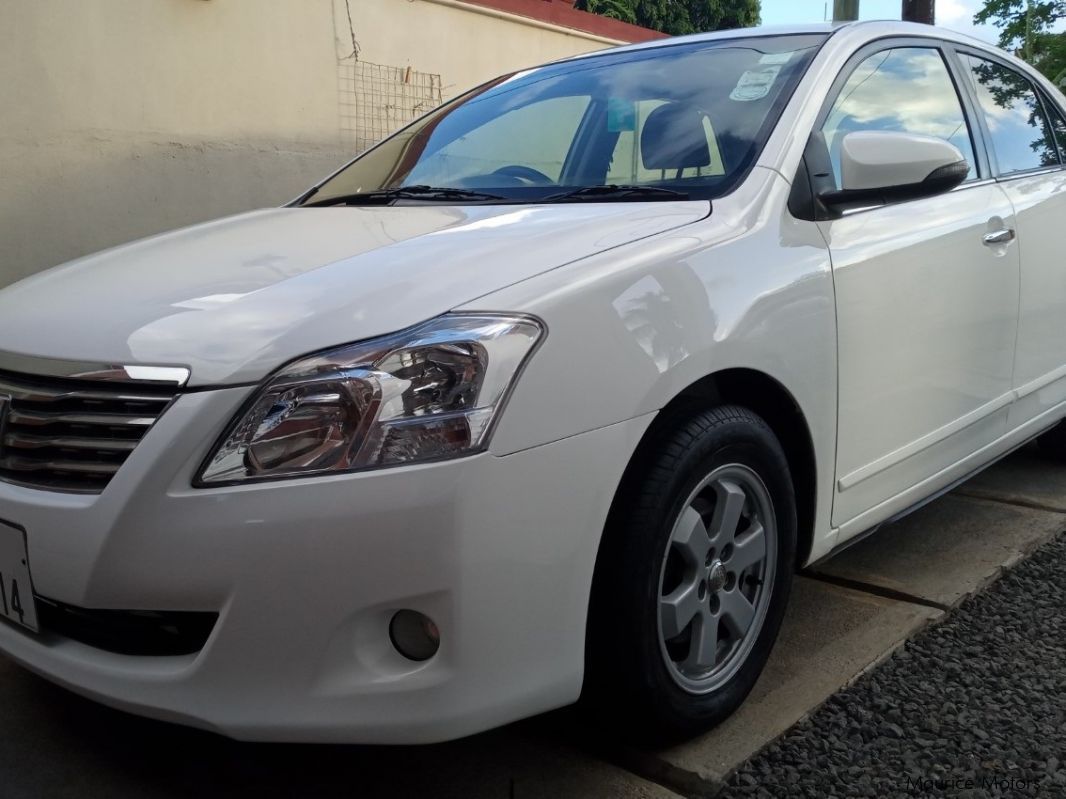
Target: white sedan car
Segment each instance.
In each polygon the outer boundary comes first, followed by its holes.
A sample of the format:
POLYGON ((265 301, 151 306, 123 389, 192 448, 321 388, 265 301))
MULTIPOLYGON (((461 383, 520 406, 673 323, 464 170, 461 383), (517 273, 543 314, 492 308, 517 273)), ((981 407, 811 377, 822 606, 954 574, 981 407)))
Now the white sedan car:
POLYGON ((896 22, 723 32, 615 49, 508 75, 479 87, 409 125, 285 207, 243 214, 109 250, 31 277, 0 293, 0 652, 51 680, 119 708, 247 739, 419 743, 457 737, 584 699, 640 735, 688 735, 720 721, 742 702, 764 666, 782 621, 794 571, 917 506, 1036 436, 1056 456, 1066 455, 1066 243, 1066 100, 1048 81, 1013 57, 948 31, 896 22))

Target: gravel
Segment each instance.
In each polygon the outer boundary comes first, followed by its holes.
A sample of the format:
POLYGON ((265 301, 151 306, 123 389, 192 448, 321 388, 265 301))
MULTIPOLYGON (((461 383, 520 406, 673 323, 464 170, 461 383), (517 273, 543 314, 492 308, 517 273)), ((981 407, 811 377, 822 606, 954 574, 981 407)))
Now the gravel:
POLYGON ((933 797, 1066 796, 1066 603, 1066 536, 1060 536, 1003 576, 987 590, 967 600, 940 623, 921 633, 879 667, 836 695, 735 773, 720 796, 797 797, 851 796, 864 797, 933 797))

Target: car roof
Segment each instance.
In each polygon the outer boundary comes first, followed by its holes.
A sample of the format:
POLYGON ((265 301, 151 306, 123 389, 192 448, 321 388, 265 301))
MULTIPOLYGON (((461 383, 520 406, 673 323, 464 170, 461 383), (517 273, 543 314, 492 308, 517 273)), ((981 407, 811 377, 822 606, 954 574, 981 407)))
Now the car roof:
POLYGON ((941 27, 895 20, 870 20, 851 22, 828 22, 775 26, 763 26, 716 31, 659 39, 581 54, 565 60, 575 60, 610 53, 651 49, 677 44, 770 36, 817 34, 833 36, 844 34, 853 43, 893 36, 915 36, 939 38, 992 50, 999 49, 990 43, 962 33, 941 27))
POLYGON ((716 31, 664 38, 583 53, 541 65, 541 67, 569 63, 611 54, 648 50, 704 41, 727 41, 733 39, 747 39, 760 37, 821 34, 828 37, 823 49, 828 54, 848 54, 872 42, 890 37, 931 38, 968 46, 992 53, 1010 64, 1047 90, 1059 96, 1066 102, 1061 90, 1032 66, 993 44, 969 35, 942 27, 896 20, 867 20, 835 23, 827 22, 780 26, 762 26, 716 31))

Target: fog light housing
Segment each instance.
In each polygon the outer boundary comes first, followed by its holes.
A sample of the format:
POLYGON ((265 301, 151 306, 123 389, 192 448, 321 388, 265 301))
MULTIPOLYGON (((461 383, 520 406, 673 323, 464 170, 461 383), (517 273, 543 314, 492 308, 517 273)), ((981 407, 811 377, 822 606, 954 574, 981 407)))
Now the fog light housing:
POLYGON ((400 654, 411 660, 420 662, 430 659, 437 653, 440 643, 439 631, 435 623, 428 617, 417 611, 407 609, 396 612, 390 623, 390 638, 393 645, 400 654))

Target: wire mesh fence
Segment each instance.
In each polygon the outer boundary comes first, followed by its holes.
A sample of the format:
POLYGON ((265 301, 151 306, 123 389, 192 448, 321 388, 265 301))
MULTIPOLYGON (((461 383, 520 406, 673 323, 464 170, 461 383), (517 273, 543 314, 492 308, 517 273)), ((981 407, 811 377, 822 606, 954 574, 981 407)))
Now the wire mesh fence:
POLYGON ((345 140, 351 142, 358 151, 366 149, 419 116, 440 105, 443 101, 441 75, 416 71, 409 67, 395 67, 371 63, 350 58, 338 62, 340 122, 341 133, 345 140))

